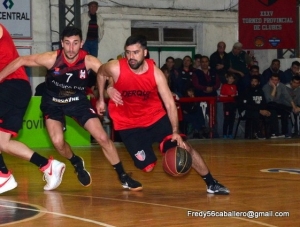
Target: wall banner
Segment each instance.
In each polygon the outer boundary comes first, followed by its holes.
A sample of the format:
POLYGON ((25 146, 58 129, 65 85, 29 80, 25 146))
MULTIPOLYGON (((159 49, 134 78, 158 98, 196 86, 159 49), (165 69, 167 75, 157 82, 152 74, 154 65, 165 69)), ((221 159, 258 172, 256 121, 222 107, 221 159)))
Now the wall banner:
POLYGON ((239 40, 243 45, 243 49, 292 49, 296 48, 297 41, 296 40, 297 9, 296 0, 247 0, 239 0, 239 40))
POLYGON ((31 0, 0 0, 0 23, 2 23, 7 29, 10 33, 13 39, 31 39, 32 37, 31 20, 32 22, 31 13, 31 0))

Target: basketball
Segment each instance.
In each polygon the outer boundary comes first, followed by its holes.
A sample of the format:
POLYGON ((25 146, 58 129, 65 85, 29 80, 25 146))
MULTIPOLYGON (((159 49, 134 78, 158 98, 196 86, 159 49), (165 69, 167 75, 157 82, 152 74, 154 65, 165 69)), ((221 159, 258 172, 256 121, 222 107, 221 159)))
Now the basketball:
POLYGON ((163 169, 166 173, 172 176, 182 176, 189 172, 191 168, 192 164, 192 158, 189 152, 186 150, 180 147, 176 146, 171 148, 167 150, 163 157, 162 163, 163 169))

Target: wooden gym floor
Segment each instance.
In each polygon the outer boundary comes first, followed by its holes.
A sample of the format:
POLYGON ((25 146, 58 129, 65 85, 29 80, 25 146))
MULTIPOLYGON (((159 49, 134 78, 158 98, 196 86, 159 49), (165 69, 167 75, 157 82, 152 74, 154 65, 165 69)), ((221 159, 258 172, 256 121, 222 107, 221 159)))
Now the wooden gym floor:
POLYGON ((155 169, 152 173, 143 173, 134 167, 128 154, 121 143, 116 144, 121 158, 127 172, 131 172, 133 177, 143 183, 144 188, 143 192, 134 192, 123 190, 114 171, 105 158, 98 145, 74 148, 74 152, 84 158, 86 166, 93 178, 93 184, 87 188, 81 186, 78 181, 69 162, 64 159, 51 149, 37 149, 38 152, 65 162, 67 166, 62 183, 55 191, 44 192, 42 175, 32 164, 4 154, 7 164, 12 171, 18 183, 18 188, 0 195, 0 226, 22 227, 41 226, 45 227, 68 226, 76 227, 89 226, 124 227, 147 226, 196 226, 225 226, 252 227, 266 226, 270 227, 281 226, 300 226, 300 215, 299 211, 300 197, 299 183, 300 165, 299 161, 300 149, 299 139, 255 140, 228 140, 214 139, 212 140, 192 140, 191 143, 200 151, 208 165, 214 177, 231 190, 231 195, 208 195, 203 181, 193 169, 188 175, 181 178, 172 178, 164 173, 161 167, 161 157, 156 148, 159 160, 155 169), (205 210, 212 216, 204 218, 191 215, 202 215, 205 210), (262 217, 247 218, 242 212, 262 217), (276 214, 289 217, 275 217, 276 214), (211 217, 215 215, 228 217, 211 217))

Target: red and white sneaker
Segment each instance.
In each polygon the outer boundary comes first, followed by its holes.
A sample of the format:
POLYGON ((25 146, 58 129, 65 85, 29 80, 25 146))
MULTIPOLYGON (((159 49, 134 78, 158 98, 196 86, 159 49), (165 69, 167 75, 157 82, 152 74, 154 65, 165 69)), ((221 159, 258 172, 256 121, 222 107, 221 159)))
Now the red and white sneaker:
POLYGON ((17 183, 14 178, 12 174, 10 173, 12 172, 7 172, 9 173, 5 174, 1 172, 0 173, 0 194, 13 189, 17 187, 17 183))
POLYGON ((52 190, 58 187, 61 183, 64 172, 66 167, 64 163, 58 161, 51 158, 48 160, 48 164, 40 169, 44 174, 44 180, 48 183, 44 186, 44 190, 52 190))

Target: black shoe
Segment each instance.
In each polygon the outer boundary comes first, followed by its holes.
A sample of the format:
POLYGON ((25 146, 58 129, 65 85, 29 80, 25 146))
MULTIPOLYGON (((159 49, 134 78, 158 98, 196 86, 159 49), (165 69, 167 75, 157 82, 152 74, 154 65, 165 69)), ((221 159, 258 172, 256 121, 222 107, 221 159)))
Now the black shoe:
POLYGON ((133 180, 128 174, 125 173, 121 175, 119 179, 120 179, 121 183, 123 188, 128 189, 134 191, 139 191, 143 189, 142 184, 137 181, 133 180))
POLYGON ((79 181, 83 186, 87 187, 91 184, 92 180, 90 175, 88 171, 85 169, 84 164, 84 160, 80 157, 81 160, 73 165, 75 169, 75 173, 77 174, 77 177, 79 181))
POLYGON ((264 140, 267 138, 265 137, 262 135, 260 134, 262 133, 254 133, 254 138, 260 140, 264 140))
POLYGON ((215 181, 214 184, 212 184, 208 186, 207 187, 207 193, 219 195, 228 195, 230 192, 227 188, 218 182, 219 181, 213 180, 215 181))

